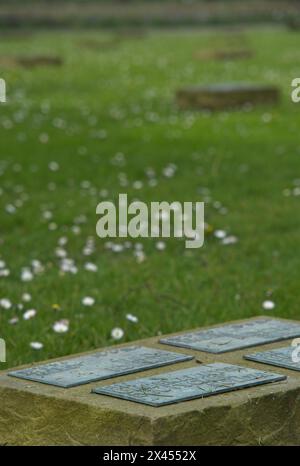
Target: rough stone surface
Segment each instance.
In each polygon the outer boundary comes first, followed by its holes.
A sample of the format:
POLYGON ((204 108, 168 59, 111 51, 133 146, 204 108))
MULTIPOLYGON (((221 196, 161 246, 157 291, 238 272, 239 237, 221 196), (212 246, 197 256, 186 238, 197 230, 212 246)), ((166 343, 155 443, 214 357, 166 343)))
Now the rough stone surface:
MULTIPOLYGON (((9 377, 6 370, 0 373, 0 444, 19 445, 259 445, 300 445, 300 373, 279 367, 275 371, 271 366, 243 360, 243 356, 247 353, 245 349, 217 355, 198 351, 177 348, 178 352, 195 356, 196 360, 116 378, 110 381, 95 382, 77 387, 66 389, 9 377), (195 366, 196 362, 200 363, 223 362, 273 372, 287 376, 286 381, 241 390, 157 408, 101 395, 92 394, 90 390, 96 387, 141 377, 195 366)), ((256 347, 253 351, 260 351, 287 346, 291 341, 285 341, 256 347)), ((166 345, 159 345, 157 337, 137 342, 146 346, 165 349, 166 345)))
POLYGON ((243 83, 227 83, 205 86, 194 86, 183 88, 178 90, 176 95, 178 107, 184 110, 196 109, 220 110, 250 106, 270 104, 276 104, 279 100, 279 89, 273 86, 258 85, 243 83))

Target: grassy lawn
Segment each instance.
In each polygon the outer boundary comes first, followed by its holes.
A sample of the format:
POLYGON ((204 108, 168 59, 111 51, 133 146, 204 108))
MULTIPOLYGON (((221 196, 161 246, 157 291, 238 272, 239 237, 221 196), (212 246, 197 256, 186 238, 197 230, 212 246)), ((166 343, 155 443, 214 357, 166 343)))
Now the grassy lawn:
MULTIPOLYGON (((7 342, 7 364, 2 368, 91 349, 112 343, 111 330, 120 326, 124 331, 124 341, 235 319, 265 314, 261 302, 269 298, 277 304, 271 315, 299 319, 300 241, 299 199, 297 186, 300 182, 300 107, 290 101, 290 82, 299 75, 299 34, 283 30, 256 29, 242 33, 216 32, 154 32, 143 38, 124 38, 116 42, 109 33, 77 32, 36 33, 31 36, 3 38, 0 43, 0 76, 7 81, 8 103, 0 106, 0 259, 4 261, 11 275, 0 278, 0 299, 10 299, 11 309, 0 308, 0 334, 7 342), (108 248, 105 241, 96 237, 96 206, 102 199, 117 199, 119 192, 127 192, 130 200, 137 198, 146 202, 155 200, 206 201, 206 221, 216 229, 221 229, 238 238, 237 244, 224 245, 213 235, 207 236, 204 248, 186 251, 183 241, 167 239, 165 250, 159 250, 155 239, 135 240, 124 248, 108 248), (277 84, 282 90, 281 105, 245 112, 215 113, 179 112, 174 103, 174 93, 180 85, 240 80, 277 84), (196 51, 239 44, 254 50, 253 59, 232 62, 198 61, 193 57, 196 51), (1 57, 50 54, 64 58, 63 66, 26 69, 5 64, 1 57), (76 264, 77 273, 61 271, 58 244, 76 264), (22 269, 32 266, 32 261, 40 261, 41 265, 31 281, 22 281, 22 269), (69 332, 56 334, 52 324, 62 319, 69 319, 69 332), (137 261, 137 243, 142 243, 145 256, 144 261, 137 261), (37 310, 35 318, 26 320, 22 316, 27 309, 37 310), (96 303, 89 307, 82 305, 82 298, 92 296, 96 303), (85 270, 87 261, 97 265, 97 272, 85 270), (42 350, 31 349, 30 342, 43 342, 42 350), (128 312, 138 317, 137 324, 126 319, 128 312), (94 238, 94 248, 84 248, 89 237, 94 238), (22 302, 23 293, 31 294, 31 302, 22 302)), ((122 244, 117 238, 112 244, 122 244)))
POLYGON ((150 26, 199 25, 233 24, 278 23, 284 24, 296 19, 299 23, 300 8, 298 0, 248 0, 242 2, 238 0, 196 0, 190 1, 180 0, 49 0, 0 0, 0 25, 6 27, 12 26, 30 27, 34 25, 41 27, 74 27, 83 26, 89 28, 99 26, 106 27, 125 26, 137 26, 146 25, 150 26))

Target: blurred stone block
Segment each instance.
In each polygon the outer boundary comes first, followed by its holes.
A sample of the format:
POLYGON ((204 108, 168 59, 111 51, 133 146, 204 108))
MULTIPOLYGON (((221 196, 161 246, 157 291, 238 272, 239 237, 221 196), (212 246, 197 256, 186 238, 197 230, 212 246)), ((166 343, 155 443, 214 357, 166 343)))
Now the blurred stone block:
POLYGON ((31 69, 29 68, 52 66, 63 66, 63 59, 57 56, 38 55, 30 56, 11 56, 0 56, 0 66, 10 68, 21 67, 31 69))
POLYGON ((20 56, 15 59, 16 63, 22 66, 27 68, 31 68, 41 66, 60 66, 63 64, 63 60, 59 57, 55 56, 37 55, 39 56, 20 56))
POLYGON ((299 31, 300 29, 300 17, 298 16, 297 16, 293 18, 289 18, 289 19, 286 24, 287 24, 288 28, 292 30, 299 31))
POLYGON ((225 49, 221 50, 206 50, 200 51, 195 53, 195 59, 206 61, 206 60, 227 61, 240 60, 245 59, 249 59, 253 57, 253 52, 248 49, 225 49))
POLYGON ((176 96, 179 108, 183 110, 194 109, 200 109, 219 110, 252 106, 258 105, 275 104, 279 101, 280 93, 278 88, 274 86, 257 84, 237 83, 222 83, 213 85, 201 86, 190 86, 178 90, 176 96))

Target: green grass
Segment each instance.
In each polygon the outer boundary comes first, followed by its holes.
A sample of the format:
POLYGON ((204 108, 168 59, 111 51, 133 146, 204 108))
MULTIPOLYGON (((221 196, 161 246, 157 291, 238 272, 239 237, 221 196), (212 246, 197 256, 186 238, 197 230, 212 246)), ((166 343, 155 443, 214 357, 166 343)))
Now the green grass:
POLYGON ((15 308, 8 310, 0 309, 0 335, 7 341, 7 363, 5 367, 91 349, 113 343, 109 332, 116 326, 125 330, 124 341, 235 319, 264 314, 261 303, 270 293, 277 306, 271 315, 299 319, 300 239, 299 197, 284 197, 283 190, 294 186, 295 180, 300 178, 300 148, 299 139, 300 107, 290 101, 290 83, 299 73, 299 34, 281 30, 256 30, 235 35, 223 32, 154 33, 139 39, 124 39, 112 47, 84 48, 82 42, 92 39, 106 42, 110 36, 93 33, 43 33, 1 41, 0 56, 44 54, 57 54, 66 60, 61 68, 38 68, 30 70, 0 66, 0 76, 7 80, 8 104, 0 106, 1 177, 0 216, 0 258, 6 261, 11 276, 0 279, 0 298, 10 298, 15 308), (194 201, 203 199, 204 188, 208 188, 210 201, 206 205, 206 221, 217 229, 224 229, 239 238, 238 244, 224 246, 213 236, 207 237, 203 249, 185 250, 183 241, 167 240, 165 251, 157 251, 154 239, 143 240, 147 260, 138 264, 131 248, 118 254, 105 248, 105 241, 96 237, 96 204, 101 201, 100 191, 106 189, 109 199, 116 199, 119 192, 128 192, 129 199, 194 201), (179 112, 174 104, 174 93, 180 85, 242 80, 277 84, 283 90, 280 106, 253 110, 211 114, 179 112), (195 61, 193 54, 202 49, 242 43, 254 50, 254 59, 232 63, 195 61), (58 239, 63 236, 68 238, 67 250, 78 266, 78 274, 61 275, 55 251, 58 239), (26 284, 20 280, 20 270, 35 259, 41 260, 45 271, 26 284), (60 319, 70 319, 70 331, 59 335, 52 330, 53 323, 60 319), (95 252, 89 257, 83 256, 82 250, 88 236, 95 237, 95 252), (21 199, 25 192, 28 198, 15 214, 8 214, 4 207, 21 199), (147 186, 146 167, 156 170, 158 183, 156 187, 147 186), (74 218, 84 214, 86 219, 78 236, 73 233, 74 218), (176 164, 177 170, 173 178, 163 177, 162 170, 170 163, 176 164), (24 291, 32 294, 32 301, 18 311, 17 306, 24 291), (97 301, 92 308, 83 307, 81 301, 84 296, 93 296, 97 301), (89 260, 98 265, 98 273, 86 272, 82 266, 89 260), (125 155, 126 165, 119 166, 111 162, 119 151, 125 155), (33 320, 23 320, 23 311, 31 308, 38 310, 33 320), (118 174, 127 173, 129 187, 120 187, 118 174), (38 352, 29 347, 31 341, 41 341, 45 347, 38 352), (217 200, 229 210, 224 216, 214 205, 217 200), (139 324, 126 321, 127 312, 138 316, 139 324), (47 167, 52 160, 59 163, 59 170, 54 172, 47 167), (53 220, 43 220, 44 209, 53 212, 53 220), (137 191, 132 185, 137 179, 143 182, 143 188, 137 191), (49 142, 43 145, 39 139, 42 133, 48 134, 49 142), (100 130, 105 130, 106 138, 99 139, 94 136, 100 130), (20 318, 15 326, 8 322, 14 315, 20 318), (57 230, 49 231, 49 222, 57 223, 57 230), (81 186, 84 179, 90 182, 89 190, 81 186), (60 304, 61 311, 52 310, 53 303, 60 304), (49 183, 55 183, 56 190, 49 190, 49 183))

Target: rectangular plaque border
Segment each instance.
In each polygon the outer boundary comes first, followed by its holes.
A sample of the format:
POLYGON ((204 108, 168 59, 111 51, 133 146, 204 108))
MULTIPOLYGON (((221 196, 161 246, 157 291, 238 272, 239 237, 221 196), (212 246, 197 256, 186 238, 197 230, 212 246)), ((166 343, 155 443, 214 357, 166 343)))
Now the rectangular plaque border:
MULTIPOLYGON (((30 368, 30 367, 13 371, 9 371, 8 374, 9 376, 33 382, 52 386, 54 387, 66 389, 84 385, 91 383, 96 382, 102 381, 137 373, 155 369, 166 366, 171 365, 187 362, 193 360, 194 356, 181 353, 177 352, 175 353, 183 357, 182 359, 161 363, 157 363, 150 366, 142 366, 137 369, 132 369, 111 375, 99 377, 93 377, 84 381, 71 383, 58 383, 42 380, 38 380, 34 376, 19 374, 19 372, 30 368)), ((162 351, 166 352, 167 350, 141 345, 140 348, 144 348, 162 351)), ((43 364, 35 364, 32 368, 39 366, 44 366, 51 363, 47 362, 43 364)), ((91 356, 97 352, 89 353, 85 356, 91 356)), ((62 360, 57 360, 51 362, 65 362, 62 360)), ((72 358, 66 359, 68 361, 72 359, 76 359, 76 357, 72 358)), ((77 357, 84 357, 83 355, 77 357)))
MULTIPOLYGON (((202 352, 210 354, 222 354, 231 352, 236 351, 240 351, 248 348, 257 347, 289 340, 300 336, 300 330, 286 337, 278 337, 271 340, 266 341, 262 341, 254 344, 252 343, 239 346, 230 349, 220 350, 209 350, 204 348, 200 349, 192 345, 183 343, 181 344, 175 343, 170 341, 170 339, 177 336, 179 337, 183 335, 188 334, 199 332, 205 332, 205 330, 209 330, 221 328, 230 325, 234 325, 237 323, 233 322, 232 324, 225 324, 200 330, 182 332, 176 335, 159 339, 159 343, 164 345, 171 346, 178 348, 182 348, 194 351, 202 352)), ((272 320, 276 320, 280 321, 280 319, 269 319, 272 320)), ((261 319, 255 319, 258 321, 261 319)), ((250 319, 246 323, 251 321, 250 319)))
MULTIPOLYGON (((254 382, 244 383, 237 387, 223 388, 218 389, 213 392, 200 395, 193 395, 186 397, 181 398, 176 401, 168 401, 156 403, 157 402, 143 401, 139 400, 133 396, 123 395, 117 395, 106 391, 109 389, 110 385, 108 385, 101 387, 97 387, 91 390, 91 393, 101 395, 107 396, 110 398, 114 398, 132 402, 157 408, 158 407, 169 406, 174 404, 178 404, 182 402, 205 398, 221 394, 233 392, 247 388, 250 388, 259 386, 283 381, 287 379, 287 376, 270 372, 269 373, 271 378, 273 376, 272 380, 265 380, 254 382)), ((147 378, 152 378, 151 377, 143 377, 135 380, 139 380, 147 378)), ((245 366, 240 366, 238 367, 243 367, 246 369, 253 369, 245 366)), ((238 364, 227 364, 229 365, 238 366, 238 364)), ((216 363, 206 364, 207 365, 211 365, 216 363)), ((170 373, 168 371, 165 375, 170 373)), ((268 371, 264 372, 268 373, 268 371)))
MULTIPOLYGON (((263 353, 266 352, 270 352, 279 348, 272 349, 272 350, 261 352, 253 353, 248 355, 244 355, 243 358, 246 360, 254 362, 261 364, 264 364, 268 366, 277 367, 287 369, 293 371, 300 372, 300 364, 298 368, 297 368, 284 363, 280 363, 272 362, 264 360, 258 358, 258 355, 263 353)), ((285 348, 287 347, 282 347, 285 348)))

